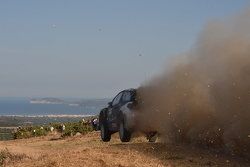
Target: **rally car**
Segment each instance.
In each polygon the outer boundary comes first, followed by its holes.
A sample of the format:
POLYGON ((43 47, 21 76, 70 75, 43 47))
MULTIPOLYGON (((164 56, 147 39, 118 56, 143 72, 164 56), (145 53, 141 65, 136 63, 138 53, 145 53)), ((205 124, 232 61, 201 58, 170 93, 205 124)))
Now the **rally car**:
MULTIPOLYGON (((136 116, 137 108, 136 110, 138 103, 136 97, 136 89, 128 89, 120 92, 112 101, 108 103, 108 106, 100 111, 99 117, 99 121, 101 133, 101 139, 105 142, 111 141, 110 140, 113 133, 119 132, 120 140, 123 142, 129 142, 131 138, 132 133, 136 130, 136 119, 135 114, 136 116)), ((155 131, 150 131, 148 132, 144 132, 146 135, 149 142, 155 142, 155 141, 157 137, 157 132, 155 131)))

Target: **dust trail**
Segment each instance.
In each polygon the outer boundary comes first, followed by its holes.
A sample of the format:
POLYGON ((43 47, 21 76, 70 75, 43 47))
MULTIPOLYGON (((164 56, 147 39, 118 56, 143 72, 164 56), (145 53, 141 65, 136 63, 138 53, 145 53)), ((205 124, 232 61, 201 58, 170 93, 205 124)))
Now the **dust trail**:
POLYGON ((190 51, 183 55, 178 57, 177 61, 170 61, 164 73, 141 86, 138 90, 138 98, 140 109, 139 115, 140 121, 139 128, 157 129, 169 142, 186 142, 200 144, 215 147, 221 147, 234 153, 245 153, 250 152, 250 18, 250 9, 248 9, 238 15, 223 21, 213 21, 207 24, 197 40, 196 44, 190 51))

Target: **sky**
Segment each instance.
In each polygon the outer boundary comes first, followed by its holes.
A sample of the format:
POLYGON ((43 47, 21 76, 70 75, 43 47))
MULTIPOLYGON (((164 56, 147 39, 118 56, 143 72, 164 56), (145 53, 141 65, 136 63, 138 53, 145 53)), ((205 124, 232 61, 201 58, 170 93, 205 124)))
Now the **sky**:
POLYGON ((11 1, 0 1, 0 97, 64 97, 97 98, 112 97, 121 90, 129 88, 135 88, 161 71, 172 56, 185 52, 192 47, 203 27, 210 21, 225 18, 236 13, 249 6, 249 1, 245 0, 141 0, 77 0, 71 1, 67 0, 45 0, 41 1, 27 0, 13 0, 11 1))

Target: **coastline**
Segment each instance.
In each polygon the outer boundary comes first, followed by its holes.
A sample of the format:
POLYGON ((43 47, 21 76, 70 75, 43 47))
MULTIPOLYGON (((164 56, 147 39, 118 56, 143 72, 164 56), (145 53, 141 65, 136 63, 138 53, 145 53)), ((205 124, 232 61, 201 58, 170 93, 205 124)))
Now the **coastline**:
POLYGON ((0 127, 9 127, 28 126, 37 126, 47 125, 51 123, 57 123, 74 122, 78 122, 84 119, 87 120, 88 120, 95 116, 96 115, 68 115, 62 114, 64 115, 59 114, 57 115, 1 115, 0 118, 0 127))
POLYGON ((96 115, 90 114, 83 115, 73 114, 50 114, 48 115, 0 115, 0 117, 20 117, 35 118, 74 118, 87 117, 91 117, 96 115))

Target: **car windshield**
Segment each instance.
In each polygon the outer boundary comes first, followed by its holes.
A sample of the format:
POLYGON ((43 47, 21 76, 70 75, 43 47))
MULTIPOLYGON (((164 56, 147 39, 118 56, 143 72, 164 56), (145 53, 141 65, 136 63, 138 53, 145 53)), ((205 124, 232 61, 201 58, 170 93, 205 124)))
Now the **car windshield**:
POLYGON ((128 102, 132 100, 131 97, 131 92, 124 92, 122 99, 123 102, 128 102))

